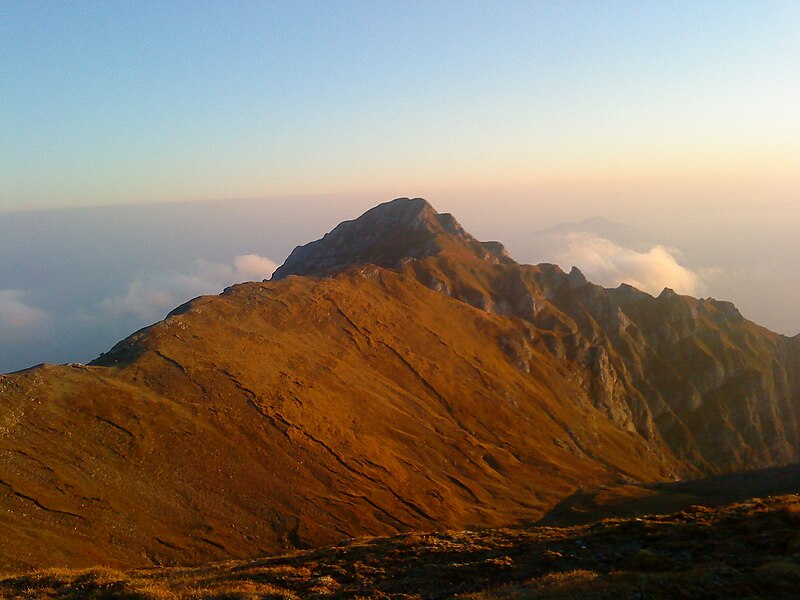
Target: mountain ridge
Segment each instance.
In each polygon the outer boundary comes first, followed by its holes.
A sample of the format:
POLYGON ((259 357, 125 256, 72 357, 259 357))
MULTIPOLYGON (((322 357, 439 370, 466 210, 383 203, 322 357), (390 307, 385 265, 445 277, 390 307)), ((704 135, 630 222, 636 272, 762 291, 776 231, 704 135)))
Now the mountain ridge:
POLYGON ((665 293, 655 298, 628 286, 609 290, 589 283, 577 268, 567 274, 555 265, 519 265, 496 243, 479 242, 422 199, 402 199, 381 205, 294 252, 269 282, 237 284, 217 296, 199 297, 173 310, 166 319, 128 337, 89 365, 42 366, 0 378, 0 515, 9 543, 0 550, 0 566, 91 565, 102 559, 120 565, 196 562, 332 543, 342 538, 425 529, 507 525, 539 516, 580 487, 675 479, 797 462, 800 345, 748 322, 726 304, 665 293))
MULTIPOLYGON (((785 353, 796 352, 796 348, 769 348, 787 343, 777 341, 771 332, 758 333, 760 327, 744 319, 732 303, 710 299, 701 300, 679 295, 667 287, 656 299, 655 306, 671 319, 669 329, 653 330, 648 323, 636 323, 629 313, 645 318, 644 306, 654 304, 639 295, 639 305, 630 303, 630 290, 620 293, 590 284, 575 267, 568 275, 553 265, 520 265, 506 256, 502 261, 489 260, 491 269, 482 264, 484 256, 440 250, 403 260, 395 259, 393 263, 428 287, 486 311, 520 318, 545 331, 557 331, 573 338, 559 348, 553 348, 554 355, 577 357, 597 384, 592 392, 596 405, 605 406, 609 414, 627 428, 634 427, 644 438, 655 438, 658 452, 673 452, 672 446, 684 445, 685 437, 660 444, 657 438, 664 437, 655 423, 660 414, 672 412, 681 398, 651 400, 641 407, 642 400, 654 396, 648 382, 633 379, 651 379, 659 373, 626 374, 630 366, 618 358, 620 354, 640 354, 645 350, 653 371, 673 371, 660 355, 666 342, 681 353, 689 351, 708 363, 706 378, 714 385, 720 382, 720 357, 703 342, 688 344, 689 348, 678 348, 693 336, 693 341, 705 335, 716 340, 721 334, 760 338, 764 346, 758 350, 746 350, 747 345, 733 344, 739 354, 732 363, 739 363, 739 370, 769 353, 777 354, 776 361, 785 353), (580 307, 574 304, 580 296, 580 307)), ((785 421, 791 429, 781 436, 783 461, 797 460, 797 416, 790 404, 783 403, 782 414, 770 418, 772 425, 779 431, 785 421)), ((716 444, 702 444, 687 455, 699 473, 710 473, 717 469, 708 460, 708 454, 720 455, 716 444)), ((769 458, 751 466, 738 448, 729 447, 726 469, 769 465, 769 458)), ((699 387, 689 382, 677 393, 696 398, 708 392, 709 383, 701 381, 699 387)), ((684 417, 678 413, 661 431, 692 429, 684 417)), ((779 373, 779 386, 798 389, 793 365, 790 373, 779 373)), ((430 215, 435 213, 428 203, 403 199, 381 205, 372 211, 389 208, 395 203, 416 202, 430 215)), ((672 364, 679 358, 673 352, 665 361, 672 364)), ((752 439, 746 446, 763 443, 752 439)), ((719 462, 721 456, 714 456, 712 463, 719 462)), ((324 244, 324 239, 309 245, 324 244)))

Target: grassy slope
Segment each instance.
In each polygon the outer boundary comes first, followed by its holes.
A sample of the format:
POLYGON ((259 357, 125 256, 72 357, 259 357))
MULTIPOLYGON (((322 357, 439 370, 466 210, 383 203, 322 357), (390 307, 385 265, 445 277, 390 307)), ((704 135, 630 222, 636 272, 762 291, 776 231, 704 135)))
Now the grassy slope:
POLYGON ((0 563, 5 569, 35 566, 131 566, 253 556, 285 548, 314 546, 368 533, 500 525, 537 517, 581 484, 598 485, 619 480, 662 480, 668 471, 635 436, 620 430, 588 403, 561 364, 545 353, 531 353, 523 370, 503 349, 525 329, 520 321, 483 312, 432 291, 399 274, 368 267, 329 279, 291 278, 281 282, 237 285, 221 296, 200 298, 167 320, 131 337, 99 361, 106 366, 45 366, 0 378, 0 524, 4 532, 0 563))

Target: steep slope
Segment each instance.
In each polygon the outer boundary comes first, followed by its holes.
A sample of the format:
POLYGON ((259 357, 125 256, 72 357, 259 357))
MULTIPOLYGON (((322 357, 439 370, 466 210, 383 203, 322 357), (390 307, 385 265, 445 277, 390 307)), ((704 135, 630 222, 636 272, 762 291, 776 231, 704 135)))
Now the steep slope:
POLYGON ((524 323, 488 314, 425 288, 407 276, 373 267, 351 269, 331 279, 291 278, 281 282, 234 286, 221 296, 197 299, 166 320, 129 338, 91 366, 40 367, 0 378, 2 436, 0 440, 0 516, 5 538, 0 554, 4 566, 111 563, 125 565, 258 555, 283 547, 318 545, 357 535, 509 523, 537 515, 581 484, 665 478, 669 471, 632 435, 617 428, 585 399, 567 371, 539 351, 532 352, 525 372, 501 348, 529 334, 524 323))
POLYGON ((498 242, 480 243, 466 233, 450 215, 439 215, 423 199, 401 199, 373 208, 357 220, 344 223, 320 240, 296 249, 274 277, 278 279, 290 273, 323 275, 335 271, 347 249, 357 247, 358 260, 400 269, 428 287, 489 312, 517 317, 532 325, 531 336, 511 342, 505 350, 523 365, 531 346, 547 346, 552 356, 583 381, 583 391, 598 408, 625 430, 637 433, 657 455, 667 455, 683 464, 682 474, 703 474, 797 462, 800 458, 800 340, 777 335, 743 318, 732 304, 711 299, 699 300, 665 290, 657 299, 625 284, 611 291, 589 283, 575 267, 568 275, 553 265, 520 265, 510 259, 498 242), (404 237, 417 243, 412 249, 394 241, 404 237))
POLYGON ((451 214, 438 214, 428 202, 420 198, 413 199, 401 198, 375 207, 354 220, 341 223, 321 239, 296 248, 273 276, 274 281, 290 275, 321 275, 354 265, 368 263, 394 269, 411 260, 445 254, 463 259, 476 259, 495 263, 501 260, 512 264, 501 244, 494 242, 481 243, 464 231, 451 214))
POLYGON ((363 534, 501 525, 536 518, 578 488, 636 481, 665 481, 683 475, 797 461, 798 341, 776 336, 736 316, 727 305, 664 294, 658 300, 632 289, 605 290, 589 284, 577 269, 568 274, 553 265, 518 265, 497 242, 481 243, 465 232, 450 215, 440 215, 422 199, 401 199, 379 206, 292 253, 270 282, 235 285, 220 296, 199 298, 173 311, 167 319, 128 338, 90 365, 43 366, 0 377, 0 516, 6 543, 0 547, 0 564, 6 568, 48 565, 135 565, 252 556, 287 547, 313 546, 363 534))

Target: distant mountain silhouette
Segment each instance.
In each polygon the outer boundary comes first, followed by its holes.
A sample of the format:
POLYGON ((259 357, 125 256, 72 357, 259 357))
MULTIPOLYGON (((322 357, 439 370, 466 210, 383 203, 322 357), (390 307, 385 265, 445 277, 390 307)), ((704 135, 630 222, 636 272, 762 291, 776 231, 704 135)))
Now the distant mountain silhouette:
POLYGON ((599 216, 579 221, 561 223, 551 227, 534 232, 528 237, 533 240, 539 239, 544 243, 548 243, 548 238, 578 233, 591 234, 638 251, 645 251, 660 242, 634 227, 623 223, 614 222, 599 216))
POLYGON ((656 298, 626 285, 609 290, 589 283, 577 268, 568 273, 551 264, 521 265, 510 259, 500 243, 476 241, 450 215, 438 213, 423 199, 397 199, 338 226, 320 240, 295 249, 270 282, 241 284, 180 306, 163 321, 130 336, 89 365, 45 365, 0 377, 0 504, 5 528, 0 563, 5 569, 49 565, 140 565, 254 556, 283 548, 311 547, 351 537, 405 531, 504 525, 537 518, 582 487, 661 481, 793 463, 800 459, 800 339, 779 336, 744 319, 732 304, 711 299, 700 300, 666 291, 656 298))
MULTIPOLYGON (((514 257, 523 261, 536 263, 551 259, 573 239, 584 238, 600 238, 636 252, 646 252, 654 246, 663 244, 663 240, 624 223, 619 223, 598 216, 587 219, 557 224, 509 241, 509 247, 514 257)), ((560 265, 567 268, 573 265, 560 265)))

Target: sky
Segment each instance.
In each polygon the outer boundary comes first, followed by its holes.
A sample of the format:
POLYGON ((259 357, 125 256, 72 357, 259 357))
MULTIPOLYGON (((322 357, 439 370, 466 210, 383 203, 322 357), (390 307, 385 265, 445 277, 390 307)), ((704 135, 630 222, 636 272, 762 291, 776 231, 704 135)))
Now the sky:
POLYGON ((212 293, 237 280, 261 278, 292 249, 375 204, 399 196, 426 197, 440 210, 451 211, 477 237, 502 240, 522 262, 576 263, 603 286, 631 280, 653 292, 667 283, 687 293, 733 299, 748 317, 788 335, 800 331, 795 299, 800 296, 798 228, 800 209, 800 2, 387 2, 0 2, 0 371, 44 361, 88 360, 134 329, 164 316, 171 306, 199 293, 212 293), (605 217, 612 226, 584 225, 592 217, 605 217))
POLYGON ((790 2, 385 2, 42 2, 0 2, 0 137, 0 210, 178 200, 227 199, 292 194, 374 193, 385 196, 417 195, 456 188, 550 188, 588 183, 596 188, 632 187, 679 179, 688 187, 727 185, 731 190, 768 187, 778 200, 793 192, 800 155, 800 3, 790 2))

